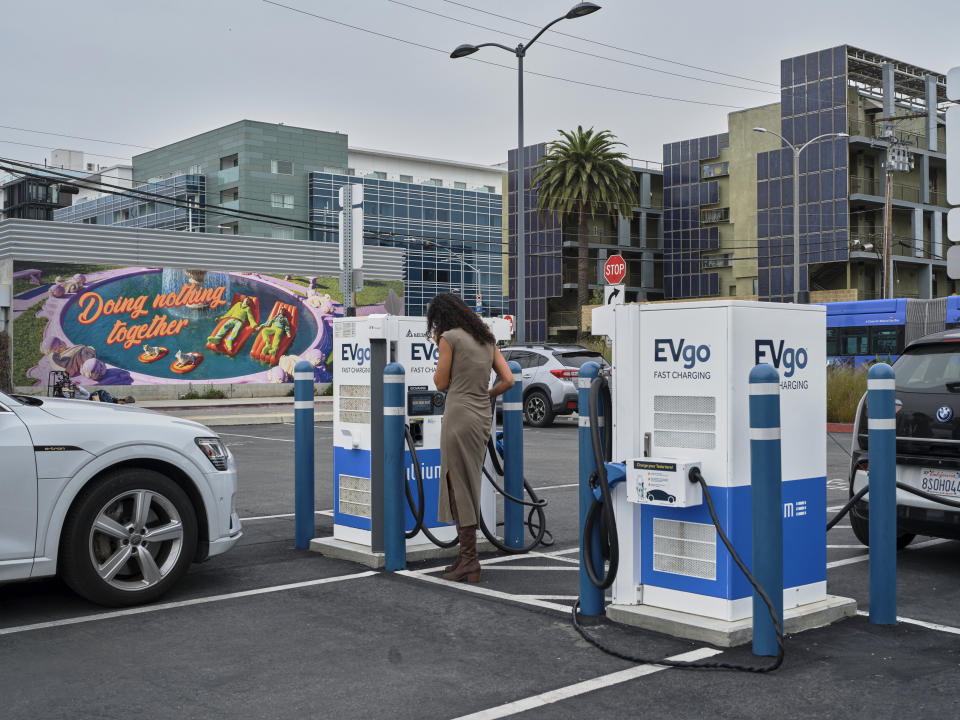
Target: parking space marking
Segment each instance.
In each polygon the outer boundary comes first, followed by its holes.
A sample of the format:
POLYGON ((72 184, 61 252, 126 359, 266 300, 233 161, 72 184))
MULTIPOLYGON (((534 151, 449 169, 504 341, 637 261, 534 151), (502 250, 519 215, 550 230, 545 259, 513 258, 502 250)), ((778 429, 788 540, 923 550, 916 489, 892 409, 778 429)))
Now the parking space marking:
MULTIPOLYGON (((245 517, 240 518, 241 522, 275 519, 291 518, 295 517, 295 513, 285 513, 283 514, 269 515, 245 517)), ((323 515, 332 517, 334 514, 333 508, 329 510, 325 510, 315 511, 315 515, 323 515)))
MULTIPOLYGON (((902 623, 915 625, 937 631, 960 635, 960 628, 921 620, 897 616, 897 621, 902 623)), ((856 615, 869 617, 869 611, 858 610, 856 615)))
POLYGON ((579 483, 570 483, 566 484, 562 484, 546 486, 536 487, 533 488, 534 490, 539 491, 543 490, 562 489, 576 487, 578 487, 579 483))
POLYGON ((36 630, 84 623, 155 612, 165 610, 217 602, 228 600, 334 583, 378 575, 377 571, 372 570, 352 574, 312 580, 235 592, 180 601, 176 601, 88 615, 77 617, 5 628, 0 628, 0 636, 21 633, 36 630))
POLYGON ((290 443, 294 443, 296 440, 283 438, 274 438, 234 433, 218 432, 217 434, 221 436, 234 437, 241 437, 261 440, 285 442, 290 443))
POLYGON ((480 595, 496 599, 528 605, 560 612, 566 615, 570 613, 570 607, 552 602, 534 599, 526 596, 507 593, 466 583, 452 583, 439 577, 435 577, 423 571, 417 571, 401 570, 397 574, 423 581, 441 585, 448 588, 480 595))
POLYGON ((864 546, 861 544, 851 544, 847 545, 841 544, 828 544, 826 549, 864 549, 864 546))
MULTIPOLYGON (((666 665, 646 664, 633 667, 535 695, 475 713, 459 717, 455 720, 494 720, 538 708, 600 689, 623 683, 634 679, 669 669, 666 665)), ((672 661, 693 661, 700 660, 720 654, 722 650, 704 647, 666 658, 672 661)))
POLYGON ((575 566, 541 566, 533 565, 511 566, 496 565, 494 566, 484 566, 487 570, 510 571, 577 571, 579 568, 575 566))
MULTIPOLYGON (((827 563, 827 569, 868 561, 869 557, 869 552, 853 557, 830 562, 827 563)), ((904 549, 910 551, 947 543, 952 541, 947 539, 934 539, 924 542, 913 544, 904 549)))

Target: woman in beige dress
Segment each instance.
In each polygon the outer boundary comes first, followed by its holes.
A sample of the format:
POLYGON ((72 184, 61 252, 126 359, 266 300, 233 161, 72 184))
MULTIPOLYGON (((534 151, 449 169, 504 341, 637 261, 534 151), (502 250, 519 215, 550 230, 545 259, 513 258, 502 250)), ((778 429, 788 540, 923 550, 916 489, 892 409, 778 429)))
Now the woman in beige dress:
POLYGON ((493 335, 477 314, 454 294, 440 294, 433 299, 427 309, 427 331, 439 348, 439 357, 434 377, 436 389, 447 392, 441 435, 441 480, 439 492, 438 521, 456 524, 460 550, 456 561, 445 569, 443 576, 446 580, 477 582, 480 578, 480 566, 477 555, 476 536, 479 512, 480 478, 492 421, 491 400, 514 385, 513 375, 495 344, 493 335), (489 387, 491 368, 499 379, 493 387, 489 387))

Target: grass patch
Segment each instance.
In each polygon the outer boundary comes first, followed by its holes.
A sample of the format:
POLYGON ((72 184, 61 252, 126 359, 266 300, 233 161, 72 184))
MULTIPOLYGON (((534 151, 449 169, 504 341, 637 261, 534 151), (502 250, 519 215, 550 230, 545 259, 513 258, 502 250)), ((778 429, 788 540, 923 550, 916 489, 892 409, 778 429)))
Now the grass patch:
POLYGON ((867 389, 867 373, 865 369, 835 368, 831 367, 827 369, 827 422, 852 423, 855 419, 856 410, 860 400, 867 389))
POLYGON ((43 384, 41 382, 26 375, 27 371, 38 363, 41 357, 40 349, 43 336, 48 320, 35 316, 38 308, 34 307, 24 312, 13 321, 13 333, 15 340, 13 344, 13 360, 12 373, 14 386, 30 386, 43 384))

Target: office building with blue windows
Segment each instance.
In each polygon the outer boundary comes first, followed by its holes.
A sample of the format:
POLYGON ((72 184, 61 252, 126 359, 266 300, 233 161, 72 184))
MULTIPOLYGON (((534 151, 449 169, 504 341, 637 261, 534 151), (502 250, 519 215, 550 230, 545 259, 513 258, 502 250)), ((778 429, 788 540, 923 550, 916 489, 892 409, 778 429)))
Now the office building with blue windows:
POLYGON ((957 283, 947 278, 944 241, 947 206, 944 192, 946 160, 944 114, 946 102, 945 75, 845 45, 782 60, 780 102, 730 114, 726 133, 668 143, 663 146, 665 222, 665 291, 669 298, 737 296, 789 302, 794 296, 794 221, 799 221, 800 295, 816 301, 882 298, 884 286, 892 279, 894 297, 934 298, 955 292, 957 283), (892 142, 913 160, 893 173, 889 251, 884 246, 885 157, 892 142), (794 151, 789 144, 802 149, 799 155, 799 214, 794 218, 794 151), (888 255, 892 269, 885 282, 883 261, 888 255))
POLYGON ((485 312, 499 315, 507 312, 503 290, 502 223, 502 195, 487 188, 471 189, 415 182, 384 177, 358 176, 327 172, 312 172, 309 179, 310 220, 318 229, 313 231, 313 239, 336 243, 340 187, 349 184, 362 184, 365 244, 393 246, 404 249, 404 287, 405 313, 412 315, 424 315, 429 302, 439 292, 450 292, 458 295, 473 307, 478 297, 485 312))

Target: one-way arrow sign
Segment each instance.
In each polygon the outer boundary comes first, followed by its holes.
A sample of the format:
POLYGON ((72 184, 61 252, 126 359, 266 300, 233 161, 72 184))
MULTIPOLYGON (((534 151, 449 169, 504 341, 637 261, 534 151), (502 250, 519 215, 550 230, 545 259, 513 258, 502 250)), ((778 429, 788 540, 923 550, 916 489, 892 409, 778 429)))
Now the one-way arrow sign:
POLYGON ((621 284, 615 285, 608 285, 604 287, 604 305, 610 305, 625 304, 625 285, 621 284))

